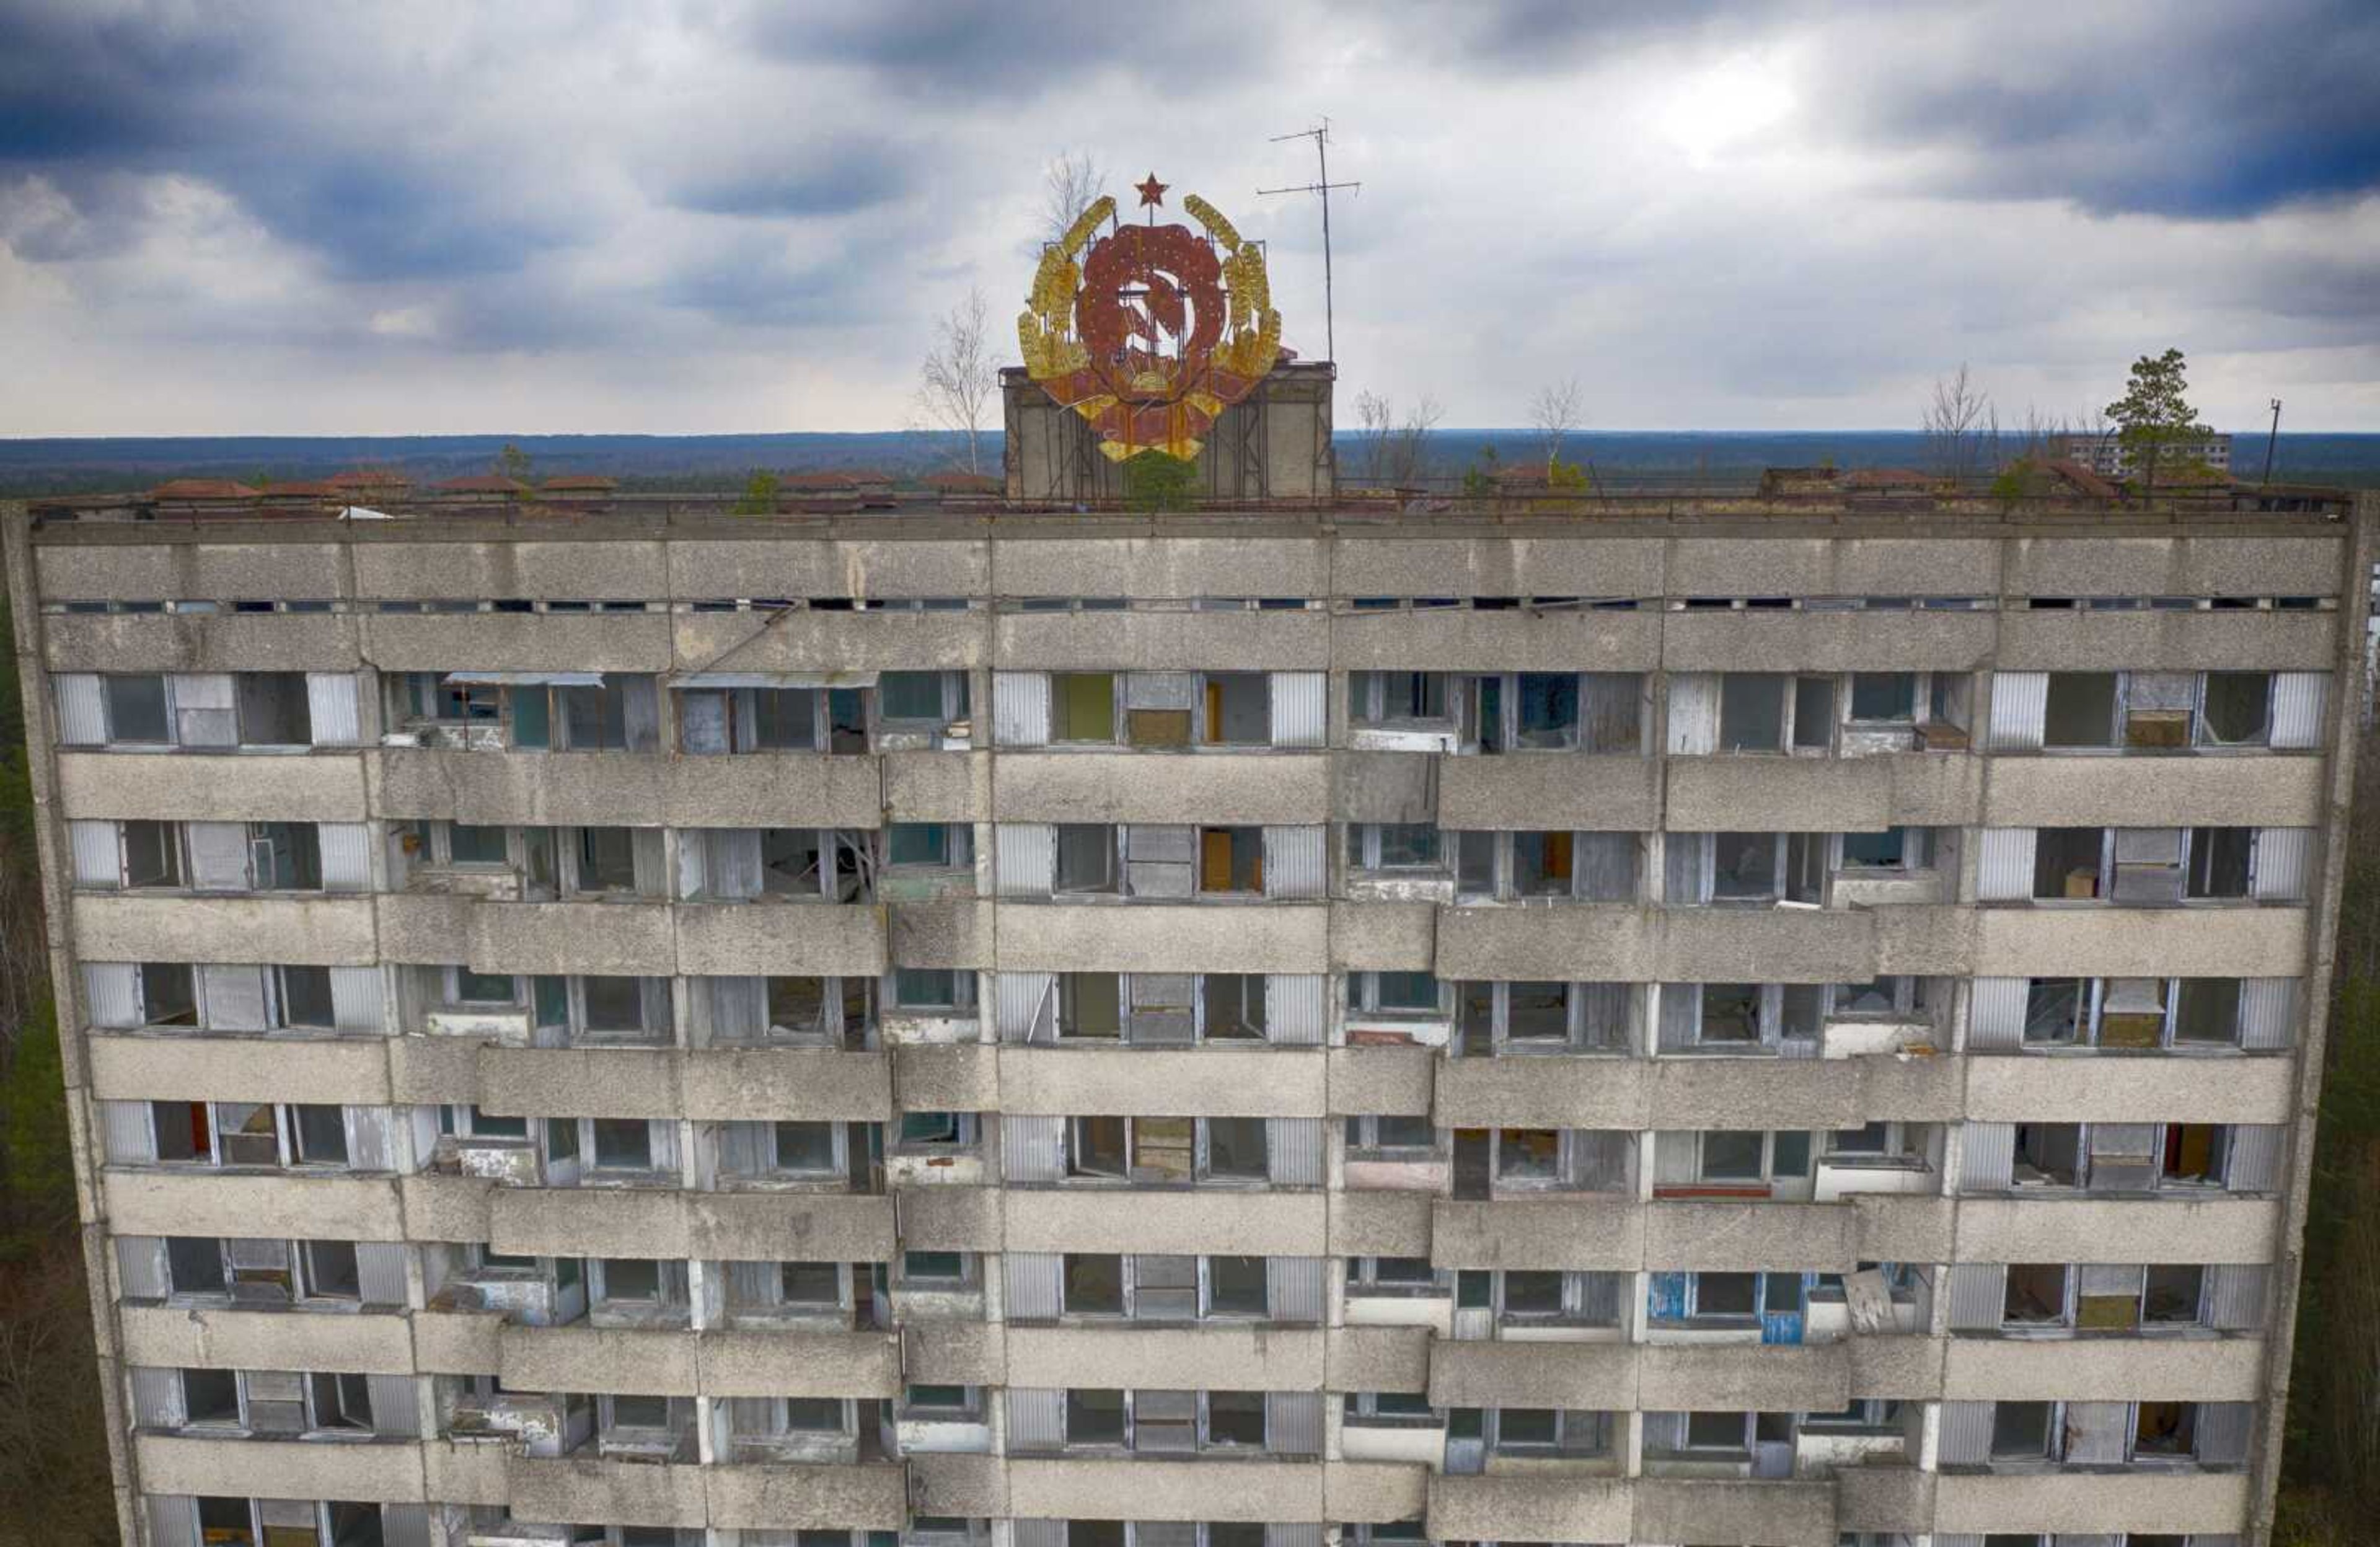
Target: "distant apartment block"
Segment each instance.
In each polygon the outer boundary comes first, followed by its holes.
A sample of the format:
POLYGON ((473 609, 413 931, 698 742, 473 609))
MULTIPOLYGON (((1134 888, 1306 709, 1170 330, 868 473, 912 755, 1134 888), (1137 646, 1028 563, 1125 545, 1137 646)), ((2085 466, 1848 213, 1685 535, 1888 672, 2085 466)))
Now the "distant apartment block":
POLYGON ((6 530, 105 1393, 128 1542, 154 1547, 1338 1547, 1559 1542, 1706 1547, 2226 1547, 2260 1541, 2272 1495, 2378 506, 1950 511, 1660 500, 1414 509, 1332 492, 1329 367, 1297 363, 1217 429, 1195 511, 1135 515, 1030 384, 1011 382, 1008 485, 805 489, 777 516, 612 490, 375 492, 376 520, 226 493, 15 512, 6 530))
MULTIPOLYGON (((2139 477, 2135 449, 2113 430, 2102 434, 2075 434, 2058 438, 2057 457, 2078 463, 2102 478, 2119 481, 2139 477)), ((2232 436, 2213 432, 2200 439, 2172 442, 2164 447, 2158 462, 2160 475, 2168 470, 2202 466, 2228 478, 2231 466, 2232 436)))

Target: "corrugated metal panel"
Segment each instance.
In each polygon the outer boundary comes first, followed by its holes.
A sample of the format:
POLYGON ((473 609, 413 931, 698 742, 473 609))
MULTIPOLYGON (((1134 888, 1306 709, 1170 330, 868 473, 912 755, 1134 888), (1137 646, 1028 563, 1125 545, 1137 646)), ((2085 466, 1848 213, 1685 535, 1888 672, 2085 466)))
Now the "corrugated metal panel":
POLYGON ((1934 1532, 1929 1539, 1935 1547, 1985 1547, 1985 1540, 1982 1535, 1973 1533, 1952 1533, 1934 1532))
POLYGON ((1012 1183, 1055 1182, 1063 1175, 1063 1116, 1035 1116, 1002 1114, 1000 1119, 1004 1181, 1012 1183))
POLYGON ((2217 1264, 2207 1268, 2206 1314, 2209 1326, 2226 1330, 2255 1331, 2265 1323, 2268 1270, 2265 1264, 2217 1264))
POLYGON ((2038 750, 2045 745, 2047 673, 1998 671, 1992 674, 1987 743, 1992 751, 2038 750))
POLYGON ((407 1255, 409 1249, 402 1243, 359 1242, 355 1245, 361 1304, 405 1307, 408 1299, 407 1255))
POLYGON ((2267 1192, 2278 1190, 2280 1168, 2286 1147, 2287 1130, 2279 1125, 2233 1125, 2229 1131, 2225 1179, 2227 1189, 2233 1192, 2267 1192))
POLYGON ((662 897, 667 895, 667 868, 665 833, 660 827, 638 827, 631 831, 632 883, 638 895, 650 897, 662 897))
POLYGON ((2250 1050, 2283 1050, 2293 1044, 2299 981, 2292 978, 2241 979, 2239 1005, 2239 1025, 2240 1047, 2250 1050))
POLYGON ((100 677, 92 673, 55 673, 52 678, 56 706, 58 743, 63 746, 103 746, 106 739, 106 721, 100 677))
POLYGON ((2005 1313, 2006 1270, 2003 1264, 1959 1263, 1949 1266, 1949 1326, 1955 1331, 1997 1331, 2002 1326, 2005 1313))
POLYGON ((1268 1167, 1269 1180, 1276 1186, 1321 1187, 1325 1174, 1323 1124, 1319 1118, 1281 1117, 1268 1119, 1268 1167))
POLYGON ((1692 906, 1709 902, 1713 884, 1713 834, 1703 833, 1670 833, 1662 835, 1664 883, 1663 901, 1673 906, 1692 906))
POLYGON ((1060 1390, 1012 1387, 1007 1389, 1008 1419, 1007 1441, 1013 1451, 1056 1450, 1064 1444, 1064 1393, 1060 1390))
POLYGON ((2015 1125, 2007 1123, 1979 1123, 1971 1121, 1964 1124, 1961 1138, 1961 1192, 1972 1194, 2008 1190, 2012 1182, 2015 1125))
POLYGON ((75 820, 68 823, 75 884, 79 886, 113 889, 119 884, 121 878, 118 823, 112 821, 75 820))
POLYGON ((1048 1041, 1054 1039, 1056 1021, 1056 977, 1055 973, 1002 971, 994 974, 994 1021, 998 1040, 1009 1042, 1048 1041))
POLYGON ((1272 1523, 1266 1526, 1266 1547, 1323 1547, 1325 1527, 1319 1522, 1300 1523, 1272 1523))
POLYGON ((1053 894, 1056 833, 1051 823, 995 823, 994 871, 996 895, 1001 897, 1045 897, 1053 894))
POLYGON ((182 1371, 176 1368, 133 1367, 129 1372, 136 1425, 145 1428, 166 1429, 179 1428, 185 1419, 182 1371))
POLYGON ((1271 898, 1317 899, 1328 895, 1327 826, 1318 825, 1266 826, 1262 831, 1265 895, 1271 898))
POLYGON ((1003 1259, 1005 1297, 1004 1313, 1008 1320, 1019 1322, 1055 1321, 1062 1310, 1063 1255, 1059 1253, 1008 1251, 1003 1259))
POLYGON ((244 892, 251 889, 249 826, 247 822, 193 822, 184 823, 190 883, 194 890, 214 892, 244 892))
POLYGON ((85 963, 82 969, 86 1010, 90 1025, 99 1029, 129 1029, 141 1024, 141 1005, 136 965, 128 963, 85 963))
POLYGON ((2304 897, 2313 848, 2314 830, 2301 827, 2271 827, 2257 829, 2253 847, 2252 892, 2255 898, 2292 902, 2304 897))
POLYGON ((384 1029, 383 986, 381 969, 375 967, 334 967, 328 968, 334 1026, 337 1030, 379 1032, 384 1029))
POLYGON ((1698 1154, 1697 1135, 1690 1130, 1663 1130, 1655 1133, 1655 1181, 1659 1184, 1689 1184, 1696 1179, 1698 1154))
POLYGON ((374 1432, 393 1436, 419 1437, 420 1428, 416 1377, 400 1374, 375 1374, 367 1377, 374 1432))
POLYGON ((2255 1405, 2248 1402, 2203 1402, 2198 1405, 2195 1435, 2196 1456, 2204 1464, 2242 1463, 2247 1459, 2255 1405))
POLYGON ((349 1168, 360 1172, 385 1172, 393 1169, 393 1148, 389 1108, 352 1105, 346 1112, 349 1168))
POLYGON ((1686 1413, 1674 1411, 1648 1411, 1642 1414, 1643 1447, 1645 1455, 1665 1455, 1679 1452, 1684 1448, 1686 1413))
POLYGON ((1060 1519, 1014 1519, 1010 1522, 1011 1547, 1068 1547, 1067 1521, 1060 1519))
POLYGON ((1276 1456, 1320 1456, 1322 1445, 1321 1395, 1318 1391, 1268 1392, 1266 1453, 1276 1456))
POLYGON ((1327 674, 1322 672, 1273 672, 1269 678, 1270 741, 1275 747, 1320 748, 1327 744, 1327 674))
POLYGON ((2323 745, 2323 728, 2330 673, 2325 672, 2277 672, 2274 674, 2269 745, 2277 749, 2316 749, 2323 745))
POLYGON ((307 680, 311 743, 318 746, 344 746, 358 744, 362 740, 356 678, 348 673, 308 673, 307 680))
POLYGON ((1977 895, 1979 900, 2018 900, 2030 898, 2034 893, 2037 836, 2036 830, 2029 828, 1987 828, 1983 831, 1978 849, 1977 895))
POLYGON ((708 1033, 714 1042, 757 1038, 765 1027, 766 978, 748 976, 715 976, 705 980, 708 1009, 708 1033))
POLYGON ((1326 1287, 1325 1261, 1321 1259, 1307 1257, 1273 1257, 1267 1260, 1269 1316, 1276 1322, 1315 1325, 1323 1320, 1326 1287))
POLYGON ((1668 675, 1668 749, 1672 755, 1706 755, 1716 751, 1719 716, 1719 682, 1717 673, 1673 673, 1668 675))
POLYGON ((1966 1046, 1969 1051, 1996 1051, 2022 1047, 2031 980, 2020 978, 1977 978, 1971 981, 1966 1046))
POLYGON ((163 1241, 157 1236, 117 1236, 115 1247, 122 1297, 136 1300, 158 1300, 165 1297, 169 1290, 163 1241))
POLYGON ((992 675, 994 734, 995 744, 1002 747, 1041 747, 1049 742, 1050 727, 1050 694, 1049 676, 1039 672, 995 671, 992 675))
POLYGON ((1941 1406, 1938 1459, 1943 1466, 1981 1466, 1989 1461, 1996 1403, 1988 1401, 1944 1401, 1941 1406))
POLYGON ((703 859, 708 895, 715 898, 747 900, 758 898, 763 892, 762 833, 758 829, 710 829, 701 834, 701 843, 706 851, 703 859))
POLYGON ((156 1159, 152 1109, 149 1102, 105 1100, 100 1102, 106 1159, 110 1163, 133 1164, 152 1163, 156 1159))
POLYGON ((196 1498, 192 1496, 152 1494, 147 1497, 149 1539, 147 1547, 198 1547, 199 1539, 196 1498))
POLYGON ((321 872, 324 890, 334 892, 360 892, 371 889, 369 827, 363 822, 325 822, 317 823, 321 872))
POLYGON ((241 964, 208 964, 199 968, 203 986, 204 1023, 208 1029, 221 1030, 260 1030, 268 1028, 262 968, 241 964))
POLYGON ((381 1529, 382 1547, 431 1547, 430 1505, 423 1504, 382 1504, 381 1507, 381 1529))
POLYGON ((1326 1040, 1328 1020, 1327 977, 1321 974, 1273 974, 1267 977, 1265 1007, 1267 1041, 1279 1045, 1322 1045, 1326 1040))
POLYGON ((2062 1457, 2070 1464, 2118 1464, 2125 1459, 2132 1419, 2131 1405, 2126 1402, 2070 1402, 2065 1406, 2062 1457))

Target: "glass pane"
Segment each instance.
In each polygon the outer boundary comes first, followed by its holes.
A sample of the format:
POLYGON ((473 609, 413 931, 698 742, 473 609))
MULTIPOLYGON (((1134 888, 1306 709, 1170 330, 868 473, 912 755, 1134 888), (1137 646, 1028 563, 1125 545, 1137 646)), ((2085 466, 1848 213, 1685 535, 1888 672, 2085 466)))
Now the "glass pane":
POLYGON ((941 674, 934 671, 887 671, 879 677, 879 711, 882 720, 941 721, 942 714, 941 674))
POLYGON ((1896 673, 1856 673, 1852 675, 1851 719, 1863 722, 1905 722, 1913 718, 1916 681, 1915 673, 1900 672, 1896 673))
POLYGON ((1723 751, 1775 751, 1783 749, 1784 694, 1788 677, 1775 674, 1727 673, 1721 677, 1719 749, 1723 751))
POLYGON ((1063 1261, 1063 1309, 1070 1315, 1122 1315, 1123 1309, 1122 1258, 1114 1254, 1068 1254, 1063 1261))
POLYGON ((1702 1177, 1709 1181, 1762 1180, 1763 1135, 1756 1131, 1735 1131, 1717 1130, 1702 1135, 1702 1177))

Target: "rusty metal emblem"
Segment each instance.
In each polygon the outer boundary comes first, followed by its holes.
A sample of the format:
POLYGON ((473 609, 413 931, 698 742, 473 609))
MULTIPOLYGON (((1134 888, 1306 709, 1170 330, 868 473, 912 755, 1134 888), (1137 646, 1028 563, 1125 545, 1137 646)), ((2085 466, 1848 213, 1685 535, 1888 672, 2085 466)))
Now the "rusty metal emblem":
MULTIPOLYGON (((1046 249, 1018 328, 1024 363, 1054 401, 1079 413, 1097 431, 1101 453, 1119 462, 1149 448, 1188 459, 1224 408, 1246 396, 1269 371, 1280 351, 1281 317, 1272 308, 1263 254, 1206 201, 1189 194, 1182 207, 1199 225, 1117 225, 1093 241, 1094 233, 1115 219, 1116 201, 1104 196, 1084 211, 1061 240, 1046 249)), ((1137 187, 1144 206, 1158 205, 1166 188, 1152 176, 1137 187)))

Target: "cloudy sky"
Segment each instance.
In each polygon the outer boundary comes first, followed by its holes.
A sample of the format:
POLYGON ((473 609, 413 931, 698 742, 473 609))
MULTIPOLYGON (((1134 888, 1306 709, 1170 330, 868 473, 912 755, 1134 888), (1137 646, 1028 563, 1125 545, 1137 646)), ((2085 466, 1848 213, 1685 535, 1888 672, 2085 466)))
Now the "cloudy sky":
POLYGON ((2011 418, 2104 405, 2138 353, 2183 347, 2202 412, 2224 428, 2256 426, 2277 395, 2293 430, 2380 430, 2380 9, 2368 0, 2036 0, 1805 5, 1686 0, 1633 7, 1541 0, 1387 0, 1330 7, 1286 0, 1119 10, 1058 3, 666 4, 0 0, 0 434, 861 430, 902 427, 933 317, 980 285, 1002 332, 1031 275, 1046 164, 1087 150, 1122 187, 1153 168, 1265 240, 1291 346, 1323 353, 1318 223, 1310 199, 1256 199, 1256 188, 1310 179, 1311 147, 1267 138, 1331 117, 1334 174, 1364 184, 1334 209, 1342 390, 1438 399, 1451 425, 1514 424, 1538 385, 1575 375, 1592 428, 1909 427, 1931 377, 1965 359, 2011 418))

